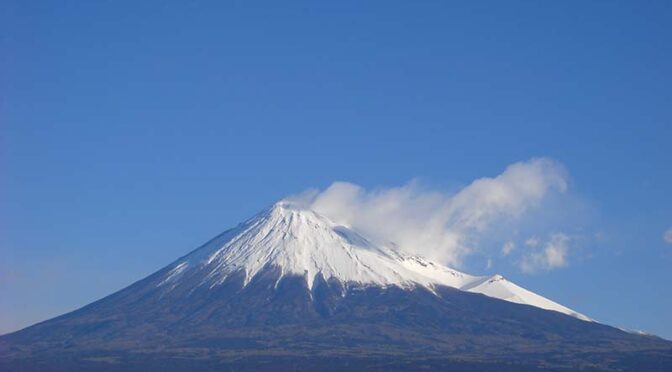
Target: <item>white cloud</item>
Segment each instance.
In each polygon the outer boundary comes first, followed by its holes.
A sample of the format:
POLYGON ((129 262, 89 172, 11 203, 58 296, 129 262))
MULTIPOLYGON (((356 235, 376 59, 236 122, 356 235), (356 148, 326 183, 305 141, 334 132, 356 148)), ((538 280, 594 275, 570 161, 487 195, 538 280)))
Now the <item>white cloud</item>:
POLYGON ((304 204, 336 222, 353 228, 374 239, 394 242, 403 250, 440 260, 449 265, 458 266, 467 255, 478 252, 475 244, 488 228, 500 222, 512 223, 529 210, 537 206, 552 192, 565 192, 567 187, 566 174, 563 167, 555 161, 544 158, 538 158, 510 165, 498 176, 477 179, 456 193, 450 193, 424 190, 414 181, 404 186, 383 189, 367 190, 355 184, 344 182, 336 182, 323 191, 311 191, 289 198, 295 202, 304 204))
POLYGON ((532 273, 542 270, 550 270, 566 266, 568 263, 568 254, 570 237, 561 233, 557 233, 552 235, 541 250, 537 250, 524 256, 523 257, 520 266, 521 270, 528 273, 532 273))
POLYGON ((536 237, 530 237, 525 241, 525 245, 529 247, 533 248, 538 246, 540 242, 538 238, 536 237))
POLYGON ((672 244, 672 227, 670 227, 664 232, 663 236, 663 240, 667 243, 672 244))
POLYGON ((502 247, 502 254, 505 256, 507 256, 512 253, 515 249, 515 243, 510 241, 507 241, 502 247))

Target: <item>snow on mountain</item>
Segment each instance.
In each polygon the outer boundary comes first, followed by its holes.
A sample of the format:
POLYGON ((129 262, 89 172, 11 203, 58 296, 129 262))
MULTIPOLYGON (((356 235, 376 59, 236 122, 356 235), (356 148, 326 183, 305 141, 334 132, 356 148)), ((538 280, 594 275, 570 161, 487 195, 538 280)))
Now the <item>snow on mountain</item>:
POLYGON ((507 280, 500 275, 496 275, 489 277, 481 277, 465 286, 459 288, 470 292, 479 293, 511 302, 530 305, 549 310, 552 310, 567 314, 586 321, 593 321, 590 318, 584 315, 521 287, 507 280))
POLYGON ((244 272, 246 285, 257 275, 269 268, 279 269, 281 273, 278 281, 284 276, 303 276, 310 290, 317 275, 321 275, 327 280, 338 280, 346 286, 397 286, 403 288, 425 287, 431 291, 437 286, 447 286, 512 302, 530 305, 567 314, 583 320, 591 320, 586 316, 520 287, 498 275, 490 277, 472 276, 420 257, 402 254, 392 245, 387 246, 375 243, 346 227, 338 225, 311 210, 301 208, 287 201, 281 201, 237 227, 222 234, 186 256, 173 263, 159 285, 170 289, 186 277, 197 278, 201 286, 214 287, 224 282, 226 278, 235 273, 244 272))

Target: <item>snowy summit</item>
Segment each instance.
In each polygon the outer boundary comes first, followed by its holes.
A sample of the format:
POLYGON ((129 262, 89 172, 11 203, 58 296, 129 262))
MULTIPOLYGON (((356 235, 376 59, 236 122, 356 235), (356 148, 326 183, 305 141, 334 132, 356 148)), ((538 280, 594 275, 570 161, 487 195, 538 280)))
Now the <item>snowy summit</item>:
POLYGON ((437 286, 447 286, 521 304, 525 304, 570 315, 580 319, 590 321, 586 316, 525 289, 507 280, 500 275, 488 276, 474 276, 463 273, 427 259, 402 253, 394 245, 376 243, 347 227, 336 224, 315 212, 287 201, 280 201, 237 227, 227 231, 170 265, 158 285, 169 290, 185 280, 212 288, 222 284, 232 274, 244 274, 244 286, 266 270, 276 270, 280 272, 277 282, 285 276, 299 276, 305 279, 308 289, 312 289, 316 278, 320 276, 328 281, 339 281, 344 287, 371 286, 385 287, 392 286, 408 289, 423 287, 433 292, 437 286))

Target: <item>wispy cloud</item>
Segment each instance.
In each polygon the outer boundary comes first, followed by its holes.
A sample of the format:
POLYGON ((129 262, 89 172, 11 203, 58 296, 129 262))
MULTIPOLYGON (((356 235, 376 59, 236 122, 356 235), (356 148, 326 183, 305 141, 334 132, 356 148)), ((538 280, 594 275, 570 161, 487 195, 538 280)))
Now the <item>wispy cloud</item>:
POLYGON ((670 227, 664 232, 663 236, 663 240, 667 243, 672 244, 672 227, 670 227))
POLYGON ((516 246, 514 242, 510 241, 507 241, 502 247, 502 253, 504 256, 508 256, 510 254, 515 250, 516 246))
MULTIPOLYGON (((397 187, 369 190, 348 182, 336 182, 323 191, 311 191, 289 198, 297 203, 302 203, 336 222, 353 228, 374 239, 382 241, 392 241, 405 251, 419 254, 436 259, 453 266, 460 266, 466 256, 484 252, 478 244, 480 238, 487 237, 488 230, 499 224, 509 224, 519 220, 527 212, 536 208, 551 194, 565 193, 567 189, 567 173, 562 165, 555 161, 545 158, 537 158, 512 164, 497 176, 480 178, 455 193, 424 189, 416 182, 397 187)), ((565 265, 565 249, 563 245, 549 247, 544 259, 531 259, 530 266, 537 262, 548 269, 565 265)), ((501 250, 504 255, 510 254, 516 246, 512 243, 501 250)))
POLYGON ((536 237, 530 237, 525 241, 525 245, 532 248, 537 247, 539 244, 540 243, 538 238, 536 237))
POLYGON ((536 249, 529 253, 523 256, 520 265, 521 271, 528 273, 532 273, 543 270, 550 270, 566 266, 568 262, 569 244, 572 238, 562 233, 557 233, 552 235, 548 241, 544 245, 542 249, 536 249))

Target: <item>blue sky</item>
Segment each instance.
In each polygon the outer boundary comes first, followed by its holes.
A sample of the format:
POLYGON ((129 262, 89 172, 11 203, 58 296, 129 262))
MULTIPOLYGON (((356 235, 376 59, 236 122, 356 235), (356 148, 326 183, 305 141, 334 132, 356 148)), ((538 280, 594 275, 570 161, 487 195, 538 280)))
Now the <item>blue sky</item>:
MULTIPOLYGON (((4 1, 0 13, 0 170, 0 334, 77 308, 140 279, 283 196, 310 188, 325 189, 335 181, 348 181, 369 190, 395 188, 417 179, 428 189, 450 194, 480 178, 498 176, 511 164, 542 156, 555 160, 566 170, 567 190, 561 202, 545 203, 543 225, 520 221, 516 228, 543 238, 561 230, 581 243, 570 248, 576 253, 564 267, 530 273, 503 258, 486 270, 476 254, 462 269, 478 274, 494 270, 533 290, 606 323, 672 337, 672 245, 663 240, 664 231, 672 227, 672 47, 671 2, 456 2, 339 2, 330 4, 261 2, 42 2, 4 1)), ((506 242, 495 234, 482 243, 497 248, 506 242)))

